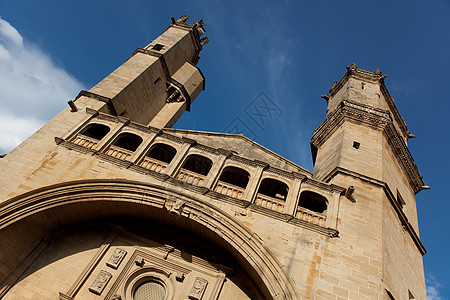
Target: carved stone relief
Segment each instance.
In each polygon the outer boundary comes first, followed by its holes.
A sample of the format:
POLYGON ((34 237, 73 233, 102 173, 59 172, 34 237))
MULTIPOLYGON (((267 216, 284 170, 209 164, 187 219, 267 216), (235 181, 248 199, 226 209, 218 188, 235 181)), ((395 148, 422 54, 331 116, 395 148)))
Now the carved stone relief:
POLYGON ((207 284, 208 284, 207 280, 203 279, 204 278, 197 277, 189 295, 189 299, 196 300, 201 300, 206 288, 207 284))
POLYGON ((127 253, 126 251, 121 249, 117 248, 112 255, 106 264, 110 267, 116 269, 117 269, 120 264, 127 253))
POLYGON ((89 292, 90 291, 96 294, 100 295, 103 290, 104 289, 111 278, 112 276, 112 274, 106 271, 102 270, 101 270, 100 274, 97 277, 93 283, 89 288, 89 292))

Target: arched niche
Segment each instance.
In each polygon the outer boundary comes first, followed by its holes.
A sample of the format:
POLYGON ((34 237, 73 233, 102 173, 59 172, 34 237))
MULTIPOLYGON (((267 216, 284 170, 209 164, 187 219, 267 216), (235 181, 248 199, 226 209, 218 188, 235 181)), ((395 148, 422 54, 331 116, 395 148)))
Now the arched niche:
POLYGON ((110 129, 107 125, 95 123, 91 123, 86 126, 80 133, 81 134, 88 137, 93 138, 97 140, 102 140, 110 130, 110 129))
POLYGON ((115 140, 112 145, 118 147, 128 150, 132 152, 136 151, 136 150, 142 142, 143 140, 141 137, 135 134, 127 132, 123 133, 121 133, 115 140))
POLYGON ((322 214, 326 212, 328 204, 328 201, 326 197, 312 191, 304 191, 300 193, 299 203, 299 207, 305 208, 311 211, 318 213, 322 213, 322 214))
POLYGON ((245 189, 246 188, 249 181, 250 175, 246 170, 233 166, 227 166, 229 167, 225 167, 221 174, 219 178, 220 181, 245 189))
MULTIPOLYGON (((5 293, 20 279, 20 270, 26 270, 39 255, 42 247, 52 241, 51 233, 67 227, 69 231, 80 229, 82 224, 95 224, 99 222, 115 223, 126 227, 129 222, 134 222, 134 229, 142 227, 140 233, 152 231, 158 233, 158 228, 150 225, 155 224, 164 228, 170 228, 180 237, 196 236, 194 240, 201 241, 228 255, 259 289, 265 299, 301 299, 292 280, 285 272, 281 264, 261 239, 250 230, 225 212, 209 203, 188 196, 169 188, 125 180, 85 180, 74 182, 64 183, 38 189, 10 199, 0 204, 0 243, 7 246, 0 249, 1 255, 10 259, 3 260, 0 269, 0 292, 5 293)), ((197 245, 190 243, 180 243, 189 246, 195 249, 197 245)), ((170 236, 162 239, 174 241, 170 236)), ((60 234, 61 238, 68 234, 60 234)))
POLYGON ((213 163, 212 163, 211 159, 208 158, 204 156, 196 154, 192 154, 188 156, 183 164, 182 169, 184 169, 201 175, 206 176, 209 172, 211 168, 213 163))
POLYGON ((173 147, 169 145, 162 143, 155 143, 150 149, 147 153, 146 156, 147 156, 153 159, 169 164, 177 153, 177 150, 173 147))

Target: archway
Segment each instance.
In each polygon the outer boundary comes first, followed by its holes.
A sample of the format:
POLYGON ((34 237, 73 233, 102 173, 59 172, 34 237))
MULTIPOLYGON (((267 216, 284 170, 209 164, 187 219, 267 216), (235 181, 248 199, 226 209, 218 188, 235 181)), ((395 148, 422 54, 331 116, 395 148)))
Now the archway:
POLYGON ((225 212, 206 202, 164 187, 125 180, 85 180, 54 185, 38 189, 13 198, 0 205, 0 237, 2 244, 22 234, 21 243, 10 243, 8 249, 2 249, 4 255, 11 255, 7 266, 4 262, 0 269, 3 283, 0 292, 8 289, 15 278, 6 278, 14 269, 27 268, 27 263, 45 240, 46 234, 61 227, 124 216, 135 217, 149 217, 161 224, 170 224, 177 228, 190 231, 205 240, 214 243, 228 252, 232 256, 268 299, 300 299, 293 281, 285 272, 280 263, 258 236, 238 222, 225 212))

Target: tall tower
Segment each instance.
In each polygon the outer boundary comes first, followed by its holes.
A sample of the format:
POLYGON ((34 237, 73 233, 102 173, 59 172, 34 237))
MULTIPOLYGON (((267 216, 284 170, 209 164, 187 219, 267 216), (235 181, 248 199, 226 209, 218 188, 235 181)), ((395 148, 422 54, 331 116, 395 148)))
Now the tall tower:
POLYGON ((380 267, 377 271, 389 296, 395 299, 426 299, 422 258, 426 251, 419 239, 415 195, 423 189, 427 189, 407 147, 408 138, 416 137, 407 130, 406 123, 397 110, 393 99, 388 92, 384 84, 385 75, 379 70, 372 72, 359 69, 353 63, 340 81, 334 83, 328 94, 322 96, 327 102, 327 117, 315 131, 311 141, 314 164, 313 177, 327 183, 332 183, 347 188, 347 199, 340 202, 340 216, 338 222, 342 224, 340 235, 343 242, 356 239, 362 242, 357 245, 352 245, 354 256, 370 254, 365 257, 368 266, 377 266, 372 261, 378 262, 380 267))

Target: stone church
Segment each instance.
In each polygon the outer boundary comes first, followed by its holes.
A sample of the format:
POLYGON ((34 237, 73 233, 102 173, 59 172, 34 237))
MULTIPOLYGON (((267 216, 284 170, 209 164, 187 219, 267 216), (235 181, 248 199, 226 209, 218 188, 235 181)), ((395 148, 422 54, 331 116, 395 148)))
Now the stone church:
POLYGON ((422 256, 426 251, 419 238, 415 194, 427 188, 407 147, 408 138, 413 138, 384 84, 385 77, 380 70, 365 71, 352 64, 341 79, 323 97, 327 102, 327 117, 312 134, 311 145, 314 168, 311 172, 241 135, 170 129, 183 112, 190 110, 195 99, 205 87, 205 79, 197 65, 200 52, 208 40, 201 20, 191 24, 183 17, 173 21, 168 28, 145 48, 138 48, 125 63, 88 91, 81 91, 68 107, 15 149, 0 158, 0 299, 13 299, 205 300, 260 299, 426 299, 422 256))

